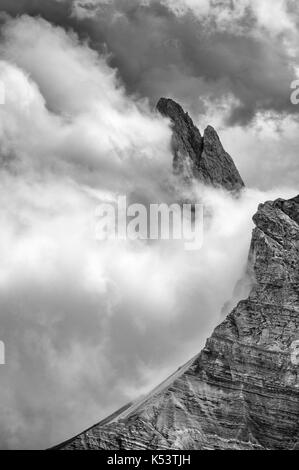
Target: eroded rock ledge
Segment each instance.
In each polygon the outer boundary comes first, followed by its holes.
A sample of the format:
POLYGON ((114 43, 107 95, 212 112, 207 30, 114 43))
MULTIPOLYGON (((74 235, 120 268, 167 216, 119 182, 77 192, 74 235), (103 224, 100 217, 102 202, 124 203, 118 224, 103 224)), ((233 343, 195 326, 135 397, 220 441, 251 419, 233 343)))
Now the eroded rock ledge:
POLYGON ((144 399, 124 409, 85 432, 58 447, 62 449, 205 449, 299 449, 299 358, 294 351, 299 342, 299 279, 298 260, 299 238, 299 196, 287 201, 281 199, 260 205, 254 219, 255 225, 249 255, 249 266, 254 278, 253 286, 249 297, 241 302, 215 330, 202 352, 193 359, 144 399))

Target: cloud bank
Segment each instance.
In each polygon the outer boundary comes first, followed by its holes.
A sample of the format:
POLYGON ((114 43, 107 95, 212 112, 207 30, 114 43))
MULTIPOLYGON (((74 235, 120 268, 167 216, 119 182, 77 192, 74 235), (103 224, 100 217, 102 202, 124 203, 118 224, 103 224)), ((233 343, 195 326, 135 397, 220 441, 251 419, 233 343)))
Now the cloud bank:
MULTIPOLYGON (((6 102, 0 109, 1 200, 0 269, 0 339, 5 342, 7 365, 1 368, 0 411, 0 448, 45 448, 75 434, 157 383, 176 367, 200 350, 206 338, 220 318, 221 307, 232 295, 236 282, 244 274, 252 226, 251 217, 260 201, 278 196, 293 196, 293 174, 284 178, 285 189, 248 190, 239 201, 217 190, 198 187, 207 209, 214 214, 206 228, 204 250, 189 253, 179 244, 132 242, 96 242, 94 235, 94 212, 98 203, 119 194, 128 194, 133 198, 168 200, 171 184, 170 130, 167 122, 152 110, 155 83, 163 88, 163 54, 156 48, 152 53, 141 33, 158 44, 180 33, 185 42, 186 26, 191 26, 190 10, 171 10, 165 2, 145 2, 141 9, 133 2, 112 2, 96 2, 87 14, 74 9, 73 2, 44 1, 42 11, 44 18, 22 17, 2 17, 0 77, 6 88, 6 102), (101 24, 98 7, 115 27, 109 30, 112 38, 100 40, 94 24, 101 24), (122 58, 121 42, 132 52, 122 58), (84 31, 88 31, 90 43, 82 40, 84 31), (77 32, 64 30, 69 25, 74 25, 77 32), (148 68, 157 59, 157 67, 148 68), (129 43, 130 30, 134 32, 129 43)), ((176 85, 182 80, 182 90, 189 89, 184 101, 191 101, 192 91, 185 70, 193 71, 191 58, 197 54, 190 39, 185 44, 186 49, 170 45, 173 50, 172 62, 164 65, 176 75, 176 68, 183 76, 169 85, 178 100, 183 94, 176 85), (190 44, 185 68, 173 67, 179 56, 181 61, 190 44)), ((15 16, 24 12, 38 14, 41 2, 1 2, 2 9, 15 16)), ((243 151, 247 178, 254 174, 245 148, 239 149, 245 127, 241 125, 223 128, 224 137, 229 141, 235 133, 242 134, 234 149, 243 151)), ((212 117, 221 124, 232 118, 231 111, 222 100, 221 115, 208 103, 203 103, 206 115, 197 116, 199 121, 212 117)), ((262 117, 254 125, 264 126, 265 145, 273 145, 269 124, 262 117)), ((208 89, 206 79, 195 76, 208 89)), ((295 127, 286 140, 290 145, 295 127)), ((216 73, 213 81, 217 91, 218 81, 216 73)), ((277 64, 274 54, 270 63, 277 64)), ((201 65, 209 71, 208 62, 201 65)), ((247 53, 252 57, 254 48, 247 53)), ((259 131, 251 127, 252 134, 259 131)))
MULTIPOLYGON (((45 0, 38 2, 31 0, 0 0, 3 28, 6 29, 5 14, 17 17, 23 14, 43 18, 52 24, 77 35, 91 49, 106 59, 111 71, 122 86, 126 94, 135 99, 147 100, 152 110, 160 96, 170 97, 178 101, 190 112, 196 123, 202 127, 211 124, 223 133, 226 147, 235 160, 247 184, 262 189, 269 189, 278 185, 298 185, 298 157, 299 146, 297 136, 298 108, 290 102, 291 83, 298 75, 298 2, 294 0, 278 0, 269 4, 269 0, 199 0, 143 0, 45 0), (264 140, 263 132, 272 137, 264 140)), ((58 106, 62 95, 66 92, 61 90, 51 105, 58 106)), ((60 80, 64 77, 63 67, 60 62, 60 80)), ((42 74, 37 64, 33 73, 42 74)), ((44 85, 41 81, 42 94, 44 85)))
POLYGON ((267 111, 298 115, 298 110, 290 104, 289 94, 290 84, 296 75, 295 68, 298 64, 297 44, 299 31, 297 27, 298 5, 296 1, 279 0, 271 4, 271 16, 269 12, 269 2, 265 0, 220 1, 208 0, 150 0, 141 2, 136 0, 93 1, 47 0, 41 2, 29 1, 1 0, 2 10, 13 15, 25 14, 40 15, 57 25, 73 29, 83 38, 88 38, 91 46, 98 51, 108 50, 111 65, 117 69, 128 91, 150 99, 154 104, 161 95, 173 96, 195 112, 204 112, 202 98, 208 98, 214 103, 221 98, 232 95, 236 101, 227 119, 230 124, 248 124, 258 112, 267 111))

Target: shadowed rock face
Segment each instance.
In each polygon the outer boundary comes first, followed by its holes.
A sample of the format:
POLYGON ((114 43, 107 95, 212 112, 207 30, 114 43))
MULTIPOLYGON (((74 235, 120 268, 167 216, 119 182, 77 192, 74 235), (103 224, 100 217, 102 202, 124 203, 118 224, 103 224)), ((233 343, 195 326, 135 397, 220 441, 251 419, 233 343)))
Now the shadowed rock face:
POLYGON ((230 191, 238 191, 244 187, 244 183, 230 155, 225 151, 215 130, 210 126, 206 127, 203 137, 187 113, 185 113, 181 106, 171 99, 161 98, 157 105, 157 109, 163 116, 167 117, 171 120, 173 132, 172 141, 172 146, 174 157, 173 165, 175 174, 181 175, 186 182, 190 182, 195 179, 216 187, 222 187, 230 191))
POLYGON ((215 330, 202 352, 142 400, 121 410, 103 422, 58 447, 62 449, 186 449, 299 449, 299 279, 298 260, 299 238, 299 196, 288 201, 278 200, 260 205, 254 219, 256 227, 253 232, 248 264, 254 280, 250 296, 241 302, 215 330))

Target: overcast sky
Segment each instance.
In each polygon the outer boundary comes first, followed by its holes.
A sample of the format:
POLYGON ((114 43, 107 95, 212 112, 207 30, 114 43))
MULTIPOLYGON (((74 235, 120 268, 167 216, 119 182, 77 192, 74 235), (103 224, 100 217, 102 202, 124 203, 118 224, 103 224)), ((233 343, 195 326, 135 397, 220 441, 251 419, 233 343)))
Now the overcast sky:
POLYGON ((245 271, 252 226, 251 218, 258 204, 269 198, 294 196, 298 189, 299 162, 298 107, 290 103, 291 82, 299 76, 298 39, 299 2, 288 0, 73 0, 0 0, 0 78, 6 89, 6 103, 0 106, 0 189, 1 195, 0 222, 0 340, 5 341, 7 365, 0 367, 0 448, 44 448, 72 436, 147 390, 198 351, 221 317, 222 305, 231 298, 236 283, 245 271), (94 238, 94 211, 98 203, 119 194, 128 194, 140 201, 167 200, 171 173, 170 130, 168 122, 155 112, 155 104, 161 96, 171 97, 181 103, 201 130, 210 123, 218 130, 225 147, 233 157, 247 186, 244 196, 237 201, 220 191, 198 188, 213 216, 205 235, 204 249, 190 255, 181 246, 139 243, 97 243, 94 238))

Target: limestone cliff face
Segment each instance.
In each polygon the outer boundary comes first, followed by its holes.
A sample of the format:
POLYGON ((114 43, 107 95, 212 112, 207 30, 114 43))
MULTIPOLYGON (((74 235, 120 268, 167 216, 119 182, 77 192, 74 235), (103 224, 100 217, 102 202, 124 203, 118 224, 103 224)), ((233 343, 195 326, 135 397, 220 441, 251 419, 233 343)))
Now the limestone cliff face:
POLYGON ((172 146, 174 157, 173 165, 175 173, 182 176, 186 182, 190 182, 194 179, 200 180, 206 184, 225 188, 229 191, 238 191, 244 187, 244 183, 230 155, 225 151, 215 130, 210 126, 206 127, 203 137, 187 113, 185 113, 181 106, 171 99, 161 98, 157 105, 157 109, 163 116, 167 117, 171 120, 173 133, 172 138, 172 146))
POLYGON ((62 449, 245 449, 299 449, 299 276, 298 261, 299 239, 299 196, 288 201, 279 200, 262 204, 254 217, 255 226, 249 256, 249 265, 254 281, 249 297, 239 303, 222 324, 217 327, 201 353, 179 370, 145 398, 121 410, 103 422, 58 447, 62 449))

